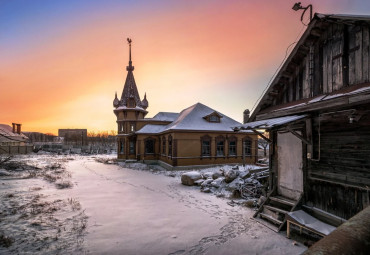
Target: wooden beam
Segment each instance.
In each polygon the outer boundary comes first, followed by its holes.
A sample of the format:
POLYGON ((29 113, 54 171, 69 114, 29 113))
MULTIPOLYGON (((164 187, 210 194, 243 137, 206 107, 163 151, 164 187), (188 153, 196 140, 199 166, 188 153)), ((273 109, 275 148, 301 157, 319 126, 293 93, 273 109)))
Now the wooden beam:
POLYGON ((305 143, 309 145, 311 145, 311 142, 306 139, 302 136, 292 129, 291 128, 290 126, 287 126, 287 130, 290 132, 305 143))
POLYGON ((306 119, 306 134, 307 140, 311 143, 307 145, 307 158, 311 158, 311 160, 314 156, 313 154, 312 131, 312 120, 313 119, 310 118, 306 119))
POLYGON ((269 143, 271 144, 273 142, 268 138, 266 137, 262 134, 254 129, 252 129, 253 132, 265 140, 269 143))

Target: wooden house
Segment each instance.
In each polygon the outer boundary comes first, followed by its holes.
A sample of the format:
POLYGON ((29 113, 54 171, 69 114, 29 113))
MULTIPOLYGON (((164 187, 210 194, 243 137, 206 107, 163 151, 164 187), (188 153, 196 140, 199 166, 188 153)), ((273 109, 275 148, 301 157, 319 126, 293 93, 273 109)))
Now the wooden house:
POLYGON ((353 216, 370 204, 370 53, 369 46, 370 16, 344 15, 331 15, 315 14, 304 33, 276 75, 256 107, 247 123, 238 128, 249 130, 257 130, 264 129, 269 131, 270 153, 270 175, 269 186, 270 192, 267 200, 255 216, 261 217, 277 225, 279 230, 284 227, 284 217, 287 212, 302 208, 336 226, 353 216))
POLYGON ((257 163, 258 147, 257 135, 252 131, 236 132, 232 128, 242 124, 217 111, 199 102, 183 110, 179 113, 167 112, 160 112, 151 118, 146 118, 149 103, 145 95, 141 101, 133 73, 134 67, 131 60, 131 40, 130 42, 129 64, 126 69, 128 71, 122 94, 119 100, 116 93, 113 103, 114 111, 117 118, 117 159, 127 161, 138 160, 148 163, 157 163, 168 169, 180 169, 186 167, 202 167, 210 165, 235 164, 247 163, 252 164, 257 163))
POLYGON ((28 137, 21 132, 21 128, 22 124, 14 123, 12 123, 12 127, 6 124, 0 124, 0 154, 24 154, 32 152, 33 146, 29 142, 29 141, 28 137))

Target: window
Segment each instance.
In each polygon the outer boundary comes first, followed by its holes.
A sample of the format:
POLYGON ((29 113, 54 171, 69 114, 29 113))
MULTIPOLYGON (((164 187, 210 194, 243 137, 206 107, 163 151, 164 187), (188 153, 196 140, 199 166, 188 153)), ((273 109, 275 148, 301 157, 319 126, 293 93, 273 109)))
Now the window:
POLYGON ((164 136, 162 139, 162 153, 165 154, 166 152, 166 139, 164 136))
POLYGON ((215 115, 211 115, 209 118, 209 121, 212 122, 220 122, 220 121, 219 117, 215 115))
POLYGON ((120 154, 124 154, 124 140, 120 140, 119 146, 119 150, 120 154))
POLYGON ((129 153, 131 154, 135 154, 135 141, 130 141, 129 144, 129 153))
POLYGON ((236 140, 232 140, 230 141, 229 142, 229 156, 236 156, 236 140))
POLYGON ((148 154, 154 154, 154 143, 155 143, 154 139, 152 139, 148 138, 145 142, 145 153, 148 154))
POLYGON ((203 140, 202 143, 202 156, 210 156, 211 152, 210 154, 210 141, 206 140, 203 140))
POLYGON ((136 107, 135 99, 133 98, 129 98, 128 103, 128 107, 129 107, 133 108, 136 107))
POLYGON ((244 155, 247 156, 251 156, 252 154, 252 140, 248 138, 244 140, 244 155))
POLYGON ((216 150, 217 156, 224 156, 224 141, 218 141, 216 146, 216 150))
POLYGON ((201 154, 202 158, 204 156, 211 156, 211 140, 212 138, 210 136, 206 135, 200 138, 201 142, 201 154))
POLYGON ((121 132, 124 132, 124 125, 125 124, 121 123, 119 124, 120 128, 119 128, 121 132))
POLYGON ((168 156, 172 156, 172 136, 170 135, 168 139, 168 156))
POLYGON ((134 132, 135 130, 135 125, 134 124, 130 124, 130 132, 134 132))
POLYGON ((220 122, 220 118, 222 118, 222 116, 218 113, 215 111, 214 112, 203 117, 206 121, 211 122, 219 123, 220 122))

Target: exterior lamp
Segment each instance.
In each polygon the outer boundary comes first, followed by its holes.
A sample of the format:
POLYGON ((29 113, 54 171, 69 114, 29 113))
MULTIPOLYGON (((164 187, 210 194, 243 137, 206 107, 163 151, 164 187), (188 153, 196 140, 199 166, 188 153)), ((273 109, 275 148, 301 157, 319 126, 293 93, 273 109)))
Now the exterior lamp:
POLYGON ((303 10, 304 10, 301 16, 301 22, 303 22, 303 18, 305 13, 307 10, 308 9, 310 9, 310 22, 312 19, 312 5, 310 4, 306 7, 302 7, 301 2, 298 2, 294 4, 292 8, 294 11, 303 10))

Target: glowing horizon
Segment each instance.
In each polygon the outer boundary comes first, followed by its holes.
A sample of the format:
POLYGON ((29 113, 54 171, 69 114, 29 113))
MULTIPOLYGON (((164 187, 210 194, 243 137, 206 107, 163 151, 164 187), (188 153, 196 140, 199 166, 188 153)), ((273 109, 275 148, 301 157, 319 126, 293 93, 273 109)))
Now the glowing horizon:
MULTIPOLYGON (((303 30, 300 20, 301 12, 294 12, 291 8, 296 1, 257 1, 239 0, 231 2, 219 0, 192 1, 174 1, 164 0, 154 3, 150 1, 65 1, 20 1, 0 2, 0 60, 0 124, 22 123, 22 130, 57 134, 58 128, 86 128, 90 131, 117 130, 112 105, 115 92, 120 96, 125 82, 128 57, 127 36, 133 39, 132 54, 135 78, 141 99, 147 93, 149 118, 160 111, 177 112, 198 102, 202 103, 240 122, 244 110, 253 106, 282 60, 287 46, 292 43, 303 30)), ((370 3, 363 1, 336 0, 320 1, 310 1, 314 8, 314 12, 365 14, 370 12, 370 3)))

